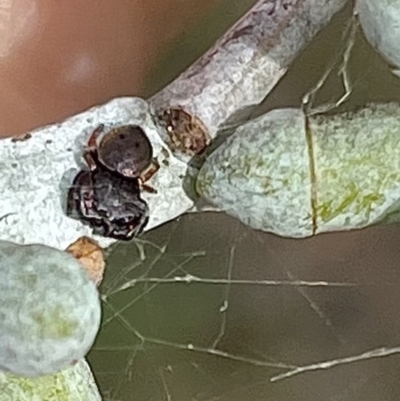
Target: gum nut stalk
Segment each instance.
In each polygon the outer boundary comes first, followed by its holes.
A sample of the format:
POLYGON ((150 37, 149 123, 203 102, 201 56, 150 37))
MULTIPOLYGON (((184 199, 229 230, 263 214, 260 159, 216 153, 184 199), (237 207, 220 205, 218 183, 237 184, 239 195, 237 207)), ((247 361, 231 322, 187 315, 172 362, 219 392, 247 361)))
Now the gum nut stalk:
POLYGON ((356 4, 356 9, 358 13, 360 22, 365 35, 368 41, 390 64, 394 66, 396 70, 395 72, 398 76, 400 67, 400 0, 358 0, 356 4))
POLYGON ((359 228, 380 222, 400 221, 400 106, 396 104, 369 105, 355 112, 326 116, 310 117, 306 129, 306 119, 302 112, 296 109, 274 110, 238 128, 235 133, 210 155, 199 172, 196 185, 199 194, 218 208, 237 218, 250 227, 288 237, 305 237, 324 232, 359 228))
POLYGON ((54 374, 61 370, 71 366, 86 355, 93 343, 100 325, 101 313, 99 296, 95 285, 79 262, 70 254, 42 245, 19 245, 5 241, 0 241, 0 370, 21 376, 32 377, 54 374))

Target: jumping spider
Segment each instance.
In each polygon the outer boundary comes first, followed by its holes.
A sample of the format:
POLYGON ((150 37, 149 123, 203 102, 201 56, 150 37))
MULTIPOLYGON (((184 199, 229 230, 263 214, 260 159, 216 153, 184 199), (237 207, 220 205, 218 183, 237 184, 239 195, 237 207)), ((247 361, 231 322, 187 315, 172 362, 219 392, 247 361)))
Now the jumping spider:
POLYGON ((100 125, 90 136, 84 157, 91 171, 82 171, 76 176, 68 194, 67 214, 72 217, 88 223, 96 234, 123 240, 129 240, 141 233, 149 220, 149 211, 147 203, 140 197, 140 188, 155 192, 152 188, 143 184, 159 169, 152 160, 153 153, 151 144, 144 132, 140 127, 133 125, 118 126, 105 133, 104 126, 100 125))
POLYGON ((122 240, 129 240, 141 233, 148 222, 149 218, 149 212, 147 203, 140 196, 139 183, 137 179, 128 180, 109 171, 100 166, 96 170, 90 171, 82 171, 78 173, 69 191, 68 198, 67 214, 72 217, 88 223, 92 227, 95 234, 122 240))
POLYGON ((151 192, 157 192, 152 188, 145 184, 159 169, 159 164, 153 157, 153 150, 149 140, 142 128, 136 125, 127 125, 116 127, 106 132, 104 125, 99 125, 92 133, 89 138, 84 157, 90 169, 93 170, 100 164, 110 171, 117 173, 126 178, 135 178, 139 179, 142 189, 151 192))

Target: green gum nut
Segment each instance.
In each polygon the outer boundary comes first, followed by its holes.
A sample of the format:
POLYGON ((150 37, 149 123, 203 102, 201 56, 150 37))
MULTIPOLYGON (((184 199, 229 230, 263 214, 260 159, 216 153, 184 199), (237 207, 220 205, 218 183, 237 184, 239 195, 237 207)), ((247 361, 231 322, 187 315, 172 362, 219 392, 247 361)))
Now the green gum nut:
POLYGON ((100 302, 97 289, 80 263, 68 253, 42 245, 20 245, 5 241, 0 242, 0 371, 23 377, 38 377, 52 375, 70 367, 83 358, 92 346, 100 326, 101 313, 100 302))
POLYGON ((395 68, 395 73, 399 76, 400 62, 400 0, 358 0, 356 4, 356 9, 358 13, 360 22, 365 35, 370 44, 395 68))
POLYGON ((400 219, 400 107, 396 104, 371 105, 354 113, 310 117, 307 121, 303 113, 297 109, 274 110, 259 118, 239 127, 233 135, 209 156, 199 173, 196 185, 199 194, 218 208, 237 218, 250 227, 288 237, 305 237, 324 232, 365 227, 383 221, 396 221, 400 219))

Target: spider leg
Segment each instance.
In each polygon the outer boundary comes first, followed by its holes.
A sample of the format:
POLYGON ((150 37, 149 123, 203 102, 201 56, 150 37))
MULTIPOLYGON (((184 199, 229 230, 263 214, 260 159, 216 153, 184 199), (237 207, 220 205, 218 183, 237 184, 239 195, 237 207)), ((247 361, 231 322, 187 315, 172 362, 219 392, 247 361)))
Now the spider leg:
POLYGON ((147 169, 141 173, 140 177, 139 177, 142 183, 144 183, 151 179, 157 172, 160 168, 160 166, 157 160, 158 159, 153 158, 151 163, 147 169))
POLYGON ((104 124, 100 124, 92 133, 90 137, 89 138, 87 145, 88 149, 93 151, 94 150, 95 150, 97 146, 96 142, 98 137, 104 130, 104 124))
POLYGON ((87 146, 84 152, 83 156, 87 164, 92 171, 96 169, 96 163, 97 143, 97 139, 104 129, 104 125, 100 124, 91 134, 87 143, 87 146))
POLYGON ((157 190, 151 186, 145 183, 149 180, 156 174, 160 167, 159 163, 158 162, 154 157, 149 167, 143 172, 142 173, 139 178, 140 189, 147 192, 152 193, 157 193, 157 190))
POLYGON ((83 155, 84 159, 88 166, 89 166, 90 170, 94 171, 97 168, 94 156, 93 155, 89 150, 86 150, 83 155))
POLYGON ((143 183, 140 181, 139 180, 140 190, 142 191, 154 194, 157 194, 157 190, 151 186, 147 184, 143 183))

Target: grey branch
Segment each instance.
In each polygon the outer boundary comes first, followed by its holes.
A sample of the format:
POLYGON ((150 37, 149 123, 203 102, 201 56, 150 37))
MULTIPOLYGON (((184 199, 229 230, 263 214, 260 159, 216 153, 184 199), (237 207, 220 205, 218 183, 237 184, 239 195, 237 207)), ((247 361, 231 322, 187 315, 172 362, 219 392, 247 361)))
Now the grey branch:
POLYGON ((157 108, 183 107, 186 111, 200 118, 213 136, 224 123, 234 115, 247 108, 259 104, 274 87, 286 72, 294 59, 320 30, 329 22, 333 15, 346 4, 347 0, 320 1, 316 0, 261 0, 238 22, 202 57, 170 84, 149 100, 157 108))

